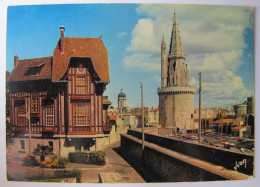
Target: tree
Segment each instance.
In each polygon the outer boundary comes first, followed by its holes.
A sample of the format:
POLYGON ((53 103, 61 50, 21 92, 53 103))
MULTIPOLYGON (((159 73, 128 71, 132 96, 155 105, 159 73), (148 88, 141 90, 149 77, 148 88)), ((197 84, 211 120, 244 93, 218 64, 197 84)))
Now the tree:
MULTIPOLYGON (((6 85, 6 146, 11 145, 9 144, 13 143, 13 130, 11 126, 10 121, 9 122, 8 118, 10 115, 10 105, 9 94, 9 90, 7 84, 6 85)), ((6 71, 6 81, 10 75, 10 72, 6 71)))
POLYGON ((13 143, 13 130, 9 121, 7 119, 6 122, 6 146, 7 146, 13 143))
POLYGON ((43 145, 37 144, 37 148, 35 149, 34 150, 34 154, 41 154, 41 161, 44 161, 45 160, 45 156, 43 155, 47 155, 52 153, 52 147, 47 145, 43 145))

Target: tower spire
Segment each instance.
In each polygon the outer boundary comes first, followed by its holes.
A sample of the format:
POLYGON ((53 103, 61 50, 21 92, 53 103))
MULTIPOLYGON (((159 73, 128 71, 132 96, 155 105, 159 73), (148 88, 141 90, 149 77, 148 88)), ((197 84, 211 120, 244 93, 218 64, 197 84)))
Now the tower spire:
POLYGON ((174 10, 174 18, 172 30, 171 37, 170 47, 169 52, 169 56, 181 57, 185 58, 182 45, 181 40, 179 26, 177 20, 176 10, 175 12, 174 10))
POLYGON ((168 65, 166 51, 166 42, 165 44, 164 34, 163 37, 161 45, 161 87, 165 87, 167 83, 167 67, 168 65))

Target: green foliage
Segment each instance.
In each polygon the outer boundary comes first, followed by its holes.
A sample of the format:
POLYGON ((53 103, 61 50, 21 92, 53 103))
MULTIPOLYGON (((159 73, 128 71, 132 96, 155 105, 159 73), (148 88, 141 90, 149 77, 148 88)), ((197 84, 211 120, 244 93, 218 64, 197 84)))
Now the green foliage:
POLYGON ((85 152, 71 152, 68 157, 69 161, 73 163, 78 163, 87 164, 88 156, 89 155, 85 152))
POLYGON ((45 145, 43 145, 37 144, 37 148, 34 149, 34 154, 39 155, 40 154, 45 155, 52 154, 52 147, 45 145))
POLYGON ((101 165, 105 165, 106 163, 105 156, 106 158, 106 153, 103 151, 92 151, 91 153, 90 151, 89 159, 89 163, 94 164, 101 165))
POLYGON ((6 122, 6 146, 7 146, 13 143, 13 130, 9 121, 7 119, 6 122))
POLYGON ((29 166, 27 167, 35 166, 39 166, 40 164, 36 159, 34 156, 30 155, 29 155, 23 158, 23 166, 29 166))
POLYGON ((27 181, 34 181, 51 182, 58 182, 63 178, 76 178, 76 182, 79 183, 81 182, 81 171, 79 169, 75 169, 73 170, 60 170, 56 171, 53 173, 42 171, 41 171, 35 175, 31 176, 26 176, 25 179, 27 181))
POLYGON ((75 163, 89 164, 104 165, 106 164, 105 157, 106 157, 106 153, 102 151, 93 151, 89 153, 83 152, 77 152, 69 153, 69 157, 68 157, 70 162, 75 163))
POLYGON ((52 158, 45 160, 47 161, 42 161, 41 163, 41 167, 44 168, 65 168, 68 162, 68 160, 66 158, 54 156, 52 158))
POLYGON ((58 161, 57 167, 60 168, 65 168, 68 162, 67 158, 60 157, 59 156, 58 161))
POLYGON ((54 176, 56 178, 71 178, 76 177, 77 184, 78 183, 82 182, 81 181, 81 172, 80 170, 75 168, 75 169, 71 171, 69 170, 55 171, 54 176))

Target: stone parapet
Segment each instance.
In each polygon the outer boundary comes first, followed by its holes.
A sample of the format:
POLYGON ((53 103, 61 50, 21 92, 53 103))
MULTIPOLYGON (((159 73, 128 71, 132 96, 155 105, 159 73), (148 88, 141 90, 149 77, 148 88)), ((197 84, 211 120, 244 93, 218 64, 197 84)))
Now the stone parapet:
MULTIPOLYGON (((195 159, 195 158, 208 163, 212 164, 231 170, 248 175, 254 175, 254 159, 255 159, 253 154, 235 152, 227 149, 214 147, 213 146, 205 145, 194 142, 161 136, 148 133, 145 133, 145 143, 151 143, 164 148, 168 150, 171 150, 184 155, 189 156, 195 159), (244 161, 245 165, 240 165, 240 167, 237 167, 237 164, 244 161)), ((128 130, 127 135, 137 138, 141 142, 142 133, 134 130, 128 130)), ((121 137, 122 139, 122 134, 121 137)))
MULTIPOLYGON (((155 181, 158 182, 182 182, 205 181, 235 180, 248 180, 252 176, 242 173, 233 170, 233 166, 231 169, 212 163, 196 158, 192 156, 181 153, 174 150, 165 148, 159 145, 146 141, 144 150, 142 150, 142 143, 141 139, 135 137, 128 134, 121 134, 121 151, 131 159, 141 161, 141 164, 137 165, 137 167, 144 165, 146 169, 155 174, 162 181, 155 181)), ((186 145, 185 147, 182 143, 182 149, 189 149, 190 146, 185 141, 186 145)), ((222 155, 215 155, 213 158, 221 156, 222 155)), ((167 145, 171 146, 173 142, 167 145)), ((237 160, 236 156, 233 160, 237 160)), ((205 155, 205 152, 200 153, 205 155)), ((145 140, 147 136, 145 133, 145 140)))
POLYGON ((191 86, 184 86, 186 87, 178 86, 169 86, 162 88, 158 88, 157 93, 159 94, 157 95, 170 94, 195 94, 196 92, 196 88, 191 86))

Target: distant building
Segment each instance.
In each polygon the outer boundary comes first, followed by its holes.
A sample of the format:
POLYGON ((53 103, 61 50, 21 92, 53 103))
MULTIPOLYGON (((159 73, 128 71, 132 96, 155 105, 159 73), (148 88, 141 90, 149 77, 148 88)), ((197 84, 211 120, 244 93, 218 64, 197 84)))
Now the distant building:
POLYGON ((118 95, 118 109, 119 113, 121 113, 125 112, 125 111, 127 107, 127 103, 126 94, 124 93, 124 89, 121 89, 121 91, 118 95))
POLYGON ((236 116, 245 115, 247 115, 247 104, 245 103, 243 104, 237 104, 232 107, 234 107, 234 111, 236 116))
POLYGON ((247 100, 247 114, 251 114, 255 115, 255 100, 254 96, 250 96, 252 97, 248 97, 247 100))
MULTIPOLYGON (((218 116, 218 109, 216 108, 204 108, 206 109, 201 109, 201 119, 202 129, 210 129, 213 122, 218 116)), ((194 121, 194 127, 198 127, 199 125, 199 109, 194 109, 194 117, 193 115, 194 121)))
POLYGON ((148 111, 148 120, 147 124, 150 126, 158 126, 159 124, 159 109, 157 108, 150 108, 148 111))
POLYGON ((218 118, 222 118, 220 117, 225 116, 225 118, 235 118, 235 114, 234 109, 227 107, 221 107, 217 108, 218 110, 218 118))
POLYGON ((250 127, 246 126, 237 126, 232 129, 233 131, 233 135, 241 138, 248 138, 248 134, 249 134, 251 130, 250 131, 250 127))
POLYGON ((108 109, 107 111, 109 116, 112 115, 117 115, 119 113, 117 108, 115 108, 111 105, 108 109))
POLYGON ((163 36, 161 47, 161 86, 158 90, 159 100, 159 124, 164 128, 176 128, 182 131, 184 129, 188 130, 197 129, 198 127, 194 125, 194 121, 193 117, 194 111, 194 95, 196 91, 195 87, 189 86, 189 78, 188 67, 185 61, 186 57, 184 55, 180 34, 176 13, 174 13, 174 18, 171 37, 170 47, 168 56, 166 53, 166 44, 163 36))

